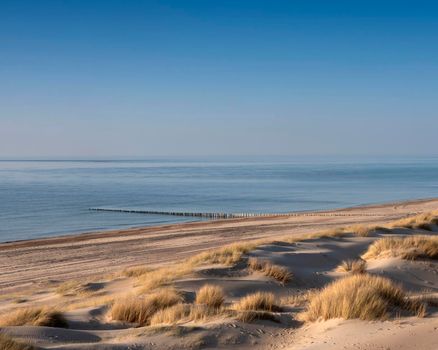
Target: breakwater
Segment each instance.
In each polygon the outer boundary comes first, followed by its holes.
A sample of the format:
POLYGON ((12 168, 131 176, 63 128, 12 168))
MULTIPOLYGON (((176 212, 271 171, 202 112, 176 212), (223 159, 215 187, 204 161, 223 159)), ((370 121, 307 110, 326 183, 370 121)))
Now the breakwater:
POLYGON ((346 213, 324 212, 325 211, 317 212, 301 212, 279 213, 231 213, 209 212, 180 212, 162 211, 144 210, 128 209, 106 208, 89 208, 90 211, 116 212, 125 213, 147 214, 152 215, 166 215, 175 216, 192 217, 224 219, 233 218, 265 217, 276 216, 380 216, 379 214, 363 213, 360 214, 356 213, 346 213))

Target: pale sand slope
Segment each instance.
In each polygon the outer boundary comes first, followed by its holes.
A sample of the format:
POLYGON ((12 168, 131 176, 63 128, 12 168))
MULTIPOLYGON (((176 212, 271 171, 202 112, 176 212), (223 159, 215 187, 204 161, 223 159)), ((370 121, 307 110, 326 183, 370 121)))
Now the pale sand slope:
MULTIPOLYGON (((221 316, 201 322, 181 322, 173 326, 161 327, 139 327, 114 321, 109 317, 107 302, 104 298, 138 292, 142 285, 140 280, 118 276, 95 281, 86 285, 90 293, 85 295, 60 296, 51 288, 27 295, 27 300, 17 304, 13 303, 20 296, 8 296, 0 304, 4 314, 15 308, 37 305, 53 305, 62 310, 68 310, 65 315, 69 322, 70 329, 26 326, 4 328, 4 331, 19 339, 28 340, 44 349, 118 350, 127 349, 291 349, 421 349, 430 350, 438 348, 438 308, 429 305, 427 318, 420 318, 404 315, 384 321, 335 320, 304 324, 297 320, 297 314, 305 308, 305 303, 297 306, 283 302, 283 311, 273 313, 276 321, 255 321, 251 323, 240 322, 233 316, 221 316)), ((415 229, 404 229, 380 230, 367 237, 360 237, 353 235, 312 239, 291 243, 284 239, 260 246, 246 255, 234 266, 213 265, 200 267, 191 273, 176 280, 174 285, 185 297, 186 302, 191 303, 200 287, 207 283, 223 286, 227 307, 244 295, 257 291, 268 291, 274 293, 278 302, 282 298, 323 286, 348 274, 336 271, 336 267, 345 259, 355 259, 363 253, 373 241, 385 236, 406 236, 414 234, 437 235, 438 226, 430 225, 429 230, 415 229), (286 267, 295 275, 292 280, 284 286, 269 277, 247 269, 248 257, 262 258, 286 267)), ((412 261, 402 260, 398 258, 368 260, 367 272, 388 277, 402 284, 405 290, 412 292, 414 296, 425 295, 438 296, 438 260, 429 259, 412 261)), ((295 231, 289 230, 289 237, 293 237, 295 231)), ((384 206, 383 211, 392 211, 384 206)))
POLYGON ((430 211, 438 207, 438 199, 424 200, 368 206, 330 211, 301 214, 295 216, 283 217, 251 218, 213 221, 103 232, 0 244, 0 295, 2 294, 54 284, 71 279, 80 279, 114 272, 129 266, 143 264, 156 265, 172 262, 210 248, 216 247, 233 242, 265 237, 277 237, 286 234, 298 234, 317 231, 325 228, 364 223, 380 224, 412 214, 430 211))

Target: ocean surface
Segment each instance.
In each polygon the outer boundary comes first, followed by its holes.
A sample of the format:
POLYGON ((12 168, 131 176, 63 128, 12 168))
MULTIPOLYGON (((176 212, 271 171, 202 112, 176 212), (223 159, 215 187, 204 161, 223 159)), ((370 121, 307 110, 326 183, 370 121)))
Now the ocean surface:
POLYGON ((0 241, 11 241, 107 229, 114 229, 197 220, 197 218, 110 212, 92 212, 89 208, 113 208, 161 211, 208 212, 238 213, 242 212, 267 213, 326 209, 410 199, 438 197, 438 158, 325 158, 309 157, 217 158, 156 158, 137 160, 84 160, 0 161, 0 241))

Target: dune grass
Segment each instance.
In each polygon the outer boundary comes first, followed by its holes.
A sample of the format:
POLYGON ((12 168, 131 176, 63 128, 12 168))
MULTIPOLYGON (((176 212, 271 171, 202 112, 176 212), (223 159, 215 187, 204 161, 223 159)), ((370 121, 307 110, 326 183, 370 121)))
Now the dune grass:
MULTIPOLYGON (((150 320, 150 325, 165 325, 176 324, 182 322, 204 322, 219 317, 235 317, 238 321, 251 322, 257 319, 264 319, 277 321, 276 317, 271 312, 280 311, 280 307, 275 302, 275 296, 271 293, 258 292, 244 297, 232 305, 232 309, 227 309, 222 306, 217 307, 213 306, 219 304, 211 303, 198 303, 198 299, 195 305, 179 303, 167 308, 164 308, 155 313, 150 320)), ((211 286, 208 285, 203 287, 206 291, 207 300, 210 300, 211 290, 211 286)))
MULTIPOLYGON (((233 265, 240 261, 243 256, 263 244, 272 243, 273 239, 260 239, 231 244, 218 248, 209 250, 193 256, 178 264, 151 270, 140 267, 131 271, 128 269, 125 274, 134 276, 138 273, 139 281, 141 286, 140 293, 144 293, 166 285, 170 285, 177 279, 192 273, 194 268, 203 265, 214 264, 233 265)), ((361 236, 367 236, 372 232, 383 231, 389 233, 390 229, 384 227, 372 225, 357 225, 348 227, 338 227, 317 232, 299 235, 289 236, 285 236, 278 239, 288 243, 293 243, 309 239, 327 238, 332 238, 341 237, 350 234, 361 236)), ((290 279, 293 275, 287 275, 284 270, 280 272, 276 267, 272 272, 282 283, 286 283, 283 278, 290 279)), ((425 215, 428 219, 432 218, 431 214, 425 215)))
POLYGON ((0 349, 5 350, 34 350, 35 348, 29 344, 26 344, 22 342, 17 341, 8 336, 4 334, 0 333, 0 349))
POLYGON ((110 311, 112 319, 131 323, 135 323, 141 326, 149 325, 151 317, 158 311, 182 302, 182 297, 173 288, 165 288, 157 291, 149 295, 142 297, 135 297, 121 298, 115 301, 110 311))
POLYGON ((141 287, 140 293, 144 293, 166 285, 170 285, 177 279, 188 275, 193 272, 193 269, 198 266, 210 264, 217 264, 232 265, 240 261, 243 255, 254 249, 264 241, 259 240, 255 241, 231 244, 219 248, 206 251, 189 258, 181 263, 156 269, 150 271, 146 271, 139 276, 139 283, 141 287))
POLYGON ((150 325, 175 324, 180 321, 188 317, 190 313, 191 305, 187 304, 178 303, 170 307, 159 310, 151 317, 150 321, 150 325))
POLYGON ((286 296, 280 298, 280 305, 290 306, 295 307, 301 307, 305 305, 312 298, 313 294, 317 293, 319 291, 315 289, 311 289, 309 290, 286 296))
POLYGON ((146 272, 139 277, 139 284, 141 287, 139 293, 145 293, 161 287, 169 285, 173 283, 176 279, 180 278, 189 274, 193 271, 193 265, 186 262, 182 262, 182 263, 169 266, 166 266, 159 268, 146 272))
POLYGON ((344 228, 344 233, 351 233, 354 235, 361 237, 367 237, 374 234, 379 233, 387 233, 391 232, 391 229, 382 226, 372 225, 354 225, 344 228))
POLYGON ((261 292, 255 292, 257 293, 250 294, 243 297, 233 305, 233 308, 238 311, 279 311, 281 307, 275 303, 275 297, 273 293, 261 292))
POLYGON ((369 225, 362 225, 358 224, 344 227, 339 227, 331 228, 315 232, 305 234, 281 237, 279 240, 289 243, 294 243, 307 240, 325 238, 334 238, 343 237, 351 235, 362 237, 366 237, 371 234, 380 232, 385 233, 390 233, 391 229, 383 226, 369 225))
POLYGON ((410 216, 390 223, 390 227, 401 227, 413 229, 416 228, 420 228, 428 230, 432 230, 432 225, 438 225, 438 210, 427 213, 419 214, 414 216, 410 216))
POLYGON ((413 260, 421 258, 425 258, 438 259, 438 236, 430 236, 414 235, 416 236, 401 237, 384 237, 374 242, 362 256, 365 259, 373 259, 389 257, 399 257, 404 259, 413 260))
POLYGON ((337 267, 336 271, 341 272, 345 272, 354 274, 358 274, 365 273, 366 271, 366 261, 361 259, 356 259, 358 260, 345 260, 337 267))
POLYGON ((0 326, 21 326, 25 325, 38 326, 52 327, 63 328, 68 328, 68 323, 60 312, 56 310, 46 307, 35 307, 31 308, 25 308, 16 310, 11 313, 0 318, 0 326))
POLYGON ((188 318, 190 321, 199 322, 204 322, 209 320, 210 319, 215 318, 220 316, 224 317, 229 315, 229 311, 221 307, 219 308, 215 308, 209 307, 205 305, 191 305, 190 310, 190 312, 188 318))
POLYGON ((124 269, 122 272, 122 276, 133 278, 131 277, 137 278, 148 273, 152 271, 153 269, 150 268, 145 266, 132 266, 134 267, 129 267, 124 269))
POLYGON ((223 308, 214 308, 203 305, 196 305, 179 303, 170 307, 160 310, 154 314, 150 320, 150 326, 165 325, 173 325, 178 323, 197 322, 204 322, 219 317, 225 317, 231 315, 230 311, 223 308))
POLYGON ((258 271, 262 273, 266 276, 271 277, 283 284, 285 284, 291 280, 293 275, 287 268, 282 266, 273 264, 269 261, 256 258, 253 257, 248 259, 248 267, 254 271, 258 271))
POLYGON ((198 292, 196 296, 196 301, 195 299, 196 304, 200 304, 205 305, 212 308, 217 308, 221 307, 224 301, 224 292, 222 287, 208 284, 202 287, 198 292))
POLYGON ((250 323, 256 320, 267 320, 275 322, 279 322, 276 316, 271 312, 265 311, 260 311, 248 310, 246 311, 241 311, 237 314, 236 319, 242 322, 249 323, 250 323))
POLYGON ((233 308, 237 313, 237 320, 248 323, 259 319, 275 321, 276 322, 277 320, 275 316, 272 312, 281 311, 280 306, 275 302, 275 298, 274 294, 265 292, 255 292, 257 293, 250 294, 243 297, 240 300, 233 304, 233 308))
POLYGON ((190 304, 177 303, 169 307, 162 308, 153 314, 153 315, 150 319, 150 325, 169 324, 175 324, 179 322, 188 322, 193 321, 197 322, 201 321, 205 321, 212 317, 225 314, 226 310, 222 308, 224 300, 224 293, 222 288, 214 285, 206 284, 197 293, 194 305, 190 304))
POLYGON ((87 282, 75 280, 71 280, 63 283, 58 286, 55 291, 58 294, 62 296, 91 296, 89 295, 99 292, 97 291, 103 287, 96 288, 96 283, 91 282, 87 282))
POLYGON ((258 241, 251 241, 231 244, 223 247, 207 251, 199 254, 189 259, 188 262, 193 265, 198 266, 204 264, 218 264, 231 265, 236 263, 241 260, 242 256, 250 251, 254 249, 264 241, 256 240, 258 241))
POLYGON ((306 310, 298 316, 301 320, 312 322, 321 319, 325 320, 334 318, 372 320, 385 319, 389 316, 390 311, 396 308, 410 312, 419 316, 423 316, 425 312, 425 307, 423 303, 416 302, 409 300, 404 291, 390 280, 386 278, 364 274, 357 274, 333 282, 320 291, 312 296, 306 310))

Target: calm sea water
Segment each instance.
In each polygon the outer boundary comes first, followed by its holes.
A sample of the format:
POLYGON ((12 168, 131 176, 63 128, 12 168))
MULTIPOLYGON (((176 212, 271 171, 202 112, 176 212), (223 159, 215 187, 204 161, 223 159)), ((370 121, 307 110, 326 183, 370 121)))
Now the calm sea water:
POLYGON ((196 218, 88 211, 89 207, 103 207, 169 211, 225 212, 283 212, 333 208, 388 201, 432 197, 438 197, 438 158, 385 158, 373 159, 293 158, 199 159, 154 159, 141 160, 77 161, 0 161, 0 241, 7 241, 34 238, 105 229, 122 228, 196 220, 196 218))

